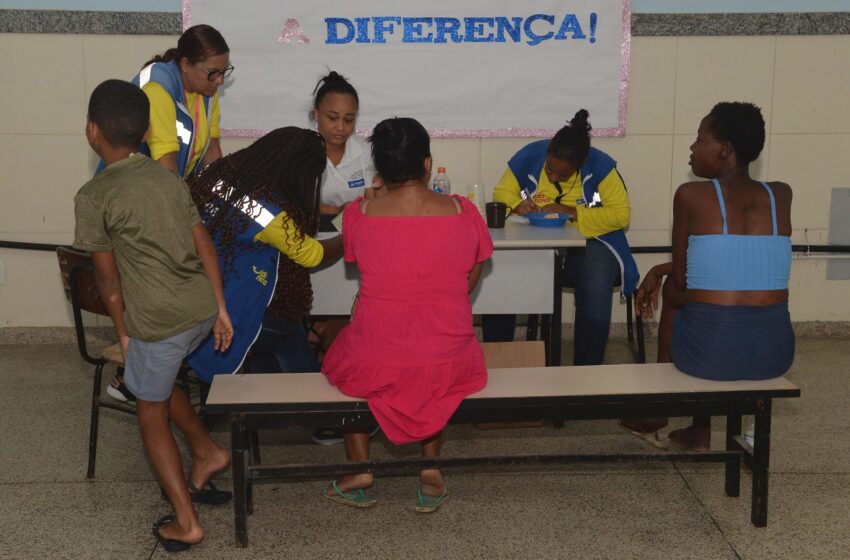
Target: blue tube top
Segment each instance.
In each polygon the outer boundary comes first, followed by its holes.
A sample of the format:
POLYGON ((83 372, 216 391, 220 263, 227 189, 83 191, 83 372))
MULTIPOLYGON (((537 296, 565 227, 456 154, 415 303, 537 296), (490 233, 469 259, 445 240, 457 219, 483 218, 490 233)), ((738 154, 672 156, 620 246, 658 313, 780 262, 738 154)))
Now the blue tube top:
POLYGON ((723 234, 692 235, 688 238, 687 261, 687 289, 743 291, 787 289, 790 274, 791 258, 791 237, 778 235, 775 200, 772 190, 766 183, 762 182, 770 197, 773 228, 773 235, 744 235, 728 233, 725 204, 719 182, 712 178, 717 195, 723 221, 723 234))

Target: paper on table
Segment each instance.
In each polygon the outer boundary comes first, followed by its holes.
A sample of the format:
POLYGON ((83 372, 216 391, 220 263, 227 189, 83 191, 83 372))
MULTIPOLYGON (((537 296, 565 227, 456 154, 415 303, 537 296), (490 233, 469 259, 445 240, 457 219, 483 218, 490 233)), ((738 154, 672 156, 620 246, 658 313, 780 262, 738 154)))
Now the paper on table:
POLYGON ((526 217, 518 215, 510 215, 507 219, 507 221, 514 223, 521 224, 529 224, 529 219, 526 217))

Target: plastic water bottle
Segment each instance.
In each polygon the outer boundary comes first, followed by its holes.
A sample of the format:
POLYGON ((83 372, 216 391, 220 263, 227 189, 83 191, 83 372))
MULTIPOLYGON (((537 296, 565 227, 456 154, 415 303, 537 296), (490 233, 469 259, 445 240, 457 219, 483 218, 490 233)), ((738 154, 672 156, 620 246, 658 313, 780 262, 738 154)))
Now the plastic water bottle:
POLYGON ((436 175, 432 182, 432 190, 436 193, 450 195, 450 181, 446 174, 446 167, 438 167, 436 175))

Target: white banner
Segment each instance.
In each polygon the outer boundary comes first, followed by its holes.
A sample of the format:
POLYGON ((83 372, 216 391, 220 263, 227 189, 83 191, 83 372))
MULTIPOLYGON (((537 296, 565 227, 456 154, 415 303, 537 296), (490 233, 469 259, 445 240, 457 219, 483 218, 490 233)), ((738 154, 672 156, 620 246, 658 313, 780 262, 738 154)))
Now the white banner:
POLYGON ((231 63, 237 68, 220 93, 224 136, 256 136, 283 125, 307 126, 313 89, 318 79, 332 69, 349 78, 360 96, 359 130, 367 130, 391 115, 416 117, 436 137, 471 137, 550 136, 581 108, 588 109, 595 136, 623 136, 626 111, 630 37, 630 0, 434 0, 416 2, 392 0, 246 0, 238 3, 221 0, 184 0, 184 27, 200 23, 210 24, 222 32, 231 49, 231 63))

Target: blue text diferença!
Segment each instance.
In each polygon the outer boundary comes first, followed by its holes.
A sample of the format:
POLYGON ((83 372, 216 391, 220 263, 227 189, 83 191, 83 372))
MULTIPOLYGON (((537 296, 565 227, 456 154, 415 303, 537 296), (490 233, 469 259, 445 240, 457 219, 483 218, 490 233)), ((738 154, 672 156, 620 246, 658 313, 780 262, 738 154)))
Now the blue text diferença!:
POLYGON ((576 14, 567 14, 562 17, 549 14, 535 14, 525 17, 413 17, 381 16, 348 18, 336 17, 324 18, 327 30, 326 44, 368 43, 385 44, 390 36, 401 36, 401 43, 488 43, 525 42, 532 47, 546 41, 586 40, 591 43, 596 42, 597 13, 590 13, 588 20, 589 38, 584 32, 576 14))

